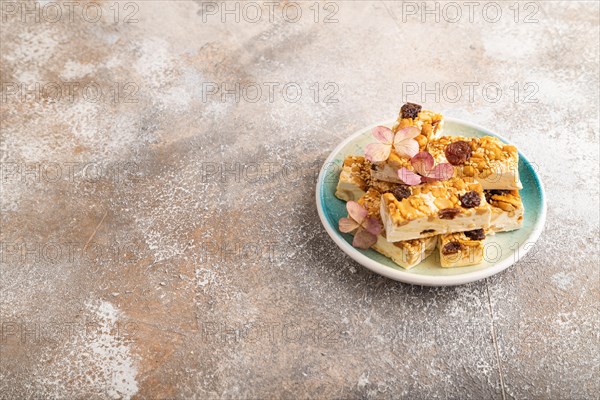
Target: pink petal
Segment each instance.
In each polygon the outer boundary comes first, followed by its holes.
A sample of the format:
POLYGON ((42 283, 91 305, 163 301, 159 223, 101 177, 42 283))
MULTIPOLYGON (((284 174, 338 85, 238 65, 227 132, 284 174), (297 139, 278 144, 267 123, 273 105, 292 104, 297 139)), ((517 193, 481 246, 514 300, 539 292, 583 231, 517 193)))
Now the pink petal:
POLYGON ((395 149, 398 154, 403 157, 411 158, 416 155, 419 151, 419 144, 416 140, 412 139, 409 139, 402 141, 395 144, 395 149))
POLYGON ((373 129, 372 134, 375 138, 377 140, 382 143, 391 145, 394 139, 394 134, 389 128, 382 126, 378 126, 373 129))
POLYGON ((414 138, 420 134, 420 130, 416 127, 414 126, 410 126, 401 129, 397 132, 394 138, 394 144, 398 142, 414 138))
POLYGON ((427 175, 427 180, 439 180, 441 181, 449 179, 454 175, 454 169, 452 165, 448 163, 441 163, 436 165, 434 169, 427 175))
POLYGON ((399 169, 397 173, 399 178, 406 184, 409 185, 417 185, 421 183, 421 177, 413 172, 403 167, 403 168, 399 169))
POLYGON ((387 160, 390 154, 391 150, 391 145, 389 144, 375 143, 371 143, 366 146, 365 151, 365 156, 369 161, 374 162, 381 162, 387 160))
POLYGON ((425 151, 417 153, 414 157, 411 158, 411 163, 413 167, 417 173, 424 176, 428 176, 434 166, 434 160, 432 155, 425 151))
POLYGON ((344 217, 339 220, 338 225, 340 231, 344 233, 348 233, 353 231, 360 226, 359 225, 355 220, 348 218, 344 217))
POLYGON ((346 205, 347 210, 350 217, 359 224, 361 224, 365 219, 366 218, 368 213, 366 209, 355 201, 348 201, 346 205))
POLYGON ((367 249, 377 242, 377 237, 368 231, 361 228, 357 232, 354 237, 352 245, 355 247, 363 249, 367 249))
POLYGON ((382 227, 378 219, 374 217, 368 217, 363 223, 362 225, 366 230, 374 235, 378 235, 382 230, 382 227))

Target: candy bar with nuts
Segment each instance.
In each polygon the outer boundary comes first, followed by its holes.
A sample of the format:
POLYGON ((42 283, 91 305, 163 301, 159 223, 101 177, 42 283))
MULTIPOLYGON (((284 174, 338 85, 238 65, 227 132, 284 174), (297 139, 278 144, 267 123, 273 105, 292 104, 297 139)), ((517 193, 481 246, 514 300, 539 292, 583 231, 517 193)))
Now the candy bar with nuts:
POLYGON ((438 244, 441 266, 446 268, 467 266, 479 264, 483 260, 484 252, 484 248, 485 234, 483 229, 470 231, 445 234, 438 236, 438 244))
POLYGON ((443 115, 427 110, 423 110, 420 105, 412 103, 407 103, 402 106, 397 120, 392 128, 392 132, 396 133, 401 129, 411 126, 416 126, 420 131, 420 135, 415 138, 419 144, 420 150, 424 150, 429 141, 440 136, 443 128, 443 115))
POLYGON ((372 179, 370 175, 370 168, 372 164, 362 156, 347 156, 344 161, 335 194, 335 196, 344 201, 356 201, 366 193, 370 186, 381 193, 389 192, 400 186, 405 186, 400 184, 372 179))
POLYGON ((518 229, 522 226, 524 215, 524 207, 518 190, 485 190, 484 193, 487 200, 491 207, 491 215, 490 230, 493 232, 501 232, 510 231, 518 229))
POLYGON ((490 222, 491 210, 485 198, 481 184, 470 178, 452 178, 445 181, 436 181, 410 187, 411 195, 405 198, 399 199, 391 193, 382 194, 380 213, 386 233, 387 240, 391 242, 401 241, 434 236, 440 234, 478 229, 488 229, 490 222))
MULTIPOLYGON (((411 103, 405 103, 402 107, 397 120, 391 130, 395 134, 401 129, 414 126, 419 129, 419 135, 414 138, 419 143, 419 150, 425 150, 429 141, 436 139, 441 135, 443 124, 443 115, 427 110, 423 110, 420 105, 411 103)), ((371 175, 373 179, 397 183, 402 183, 396 172, 403 167, 413 170, 409 158, 400 156, 393 148, 387 160, 380 162, 373 163, 371 171, 371 175)))
POLYGON ((497 137, 486 136, 481 138, 454 136, 443 136, 428 142, 427 149, 438 163, 448 162, 454 166, 455 176, 462 177, 471 177, 479 181, 484 189, 495 189, 514 190, 523 188, 519 179, 518 162, 518 153, 516 147, 503 143, 497 137))
POLYGON ((335 196, 344 201, 356 201, 365 194, 370 184, 370 169, 371 163, 362 156, 347 156, 344 161, 335 194, 335 196))
MULTIPOLYGON (((387 241, 384 230, 377 237, 377 242, 371 247, 376 251, 391 259, 397 264, 405 269, 409 269, 417 265, 430 255, 434 251, 437 241, 435 237, 396 242, 392 243, 387 241)), ((367 210, 369 216, 376 217, 381 223, 380 208, 381 193, 374 189, 369 189, 357 202, 367 210)))

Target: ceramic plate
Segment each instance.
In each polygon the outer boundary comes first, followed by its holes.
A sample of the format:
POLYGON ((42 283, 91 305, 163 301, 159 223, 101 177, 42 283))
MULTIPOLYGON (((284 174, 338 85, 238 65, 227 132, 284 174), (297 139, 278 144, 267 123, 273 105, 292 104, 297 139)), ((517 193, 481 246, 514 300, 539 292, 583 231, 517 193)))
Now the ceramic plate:
MULTIPOLYGON (((525 214, 522 228, 516 231, 499 233, 489 236, 486 240, 483 262, 475 266, 452 268, 441 268, 437 249, 423 262, 410 270, 406 270, 396 265, 393 261, 371 249, 363 250, 352 247, 352 235, 341 233, 338 229, 338 219, 347 216, 345 203, 334 196, 344 158, 348 155, 363 155, 365 146, 374 141, 371 132, 375 126, 380 125, 391 127, 394 121, 389 122, 365 128, 352 135, 334 149, 321 168, 316 187, 316 199, 318 212, 323 225, 337 246, 358 263, 379 274, 406 283, 431 286, 446 286, 463 284, 479 280, 501 272, 522 258, 533 246, 543 229, 546 213, 546 203, 542 184, 535 170, 535 166, 519 151, 519 174, 524 188, 520 191, 525 210, 525 214)), ((500 136, 474 124, 451 118, 444 118, 444 135, 459 135, 468 137, 495 136, 507 143, 511 143, 500 136)))

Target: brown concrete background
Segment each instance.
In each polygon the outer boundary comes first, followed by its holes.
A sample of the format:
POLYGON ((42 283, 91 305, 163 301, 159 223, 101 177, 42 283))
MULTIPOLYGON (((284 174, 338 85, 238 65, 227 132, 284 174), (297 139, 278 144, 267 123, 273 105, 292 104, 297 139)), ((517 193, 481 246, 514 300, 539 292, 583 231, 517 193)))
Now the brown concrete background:
POLYGON ((258 1, 263 16, 256 23, 253 4, 151 1, 82 3, 70 11, 64 3, 2 2, 1 39, 2 224, 0 398, 597 398, 599 392, 598 151, 599 6, 596 2, 479 3, 470 18, 468 5, 459 1, 460 19, 449 3, 427 3, 434 14, 424 14, 420 2, 303 2, 296 23, 295 4, 277 3, 270 21, 268 5, 258 1), (319 166, 339 141, 359 128, 395 116, 404 98, 490 128, 511 139, 537 166, 548 195, 548 221, 539 243, 527 257, 504 273, 481 282, 454 288, 424 288, 404 285, 370 273, 338 250, 320 225, 314 205, 314 185, 319 166), (234 92, 221 99, 223 85, 234 92), (495 4, 503 11, 497 21, 495 4))

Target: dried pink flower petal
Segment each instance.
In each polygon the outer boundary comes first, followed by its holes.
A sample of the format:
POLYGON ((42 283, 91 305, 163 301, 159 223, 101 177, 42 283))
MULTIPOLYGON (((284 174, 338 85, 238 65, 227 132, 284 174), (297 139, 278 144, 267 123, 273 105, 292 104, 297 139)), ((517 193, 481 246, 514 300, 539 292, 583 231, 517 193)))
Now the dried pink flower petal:
POLYGON ((378 126, 373 129, 372 134, 375 138, 377 140, 382 143, 391 145, 394 139, 394 133, 388 128, 384 126, 378 126))
POLYGON ((354 237, 352 245, 355 247, 363 249, 367 249, 377 242, 377 237, 373 234, 365 229, 359 228, 354 237))
POLYGON ((411 164, 417 173, 423 176, 428 176, 428 175, 434 167, 434 160, 432 155, 425 151, 417 153, 414 157, 411 158, 411 164))
POLYGON ((419 143, 413 138, 420 134, 419 128, 413 127, 407 127, 402 129, 397 132, 394 138, 394 148, 400 156, 410 158, 417 154, 419 150, 419 143))
POLYGON ((416 185, 425 182, 437 181, 450 179, 454 173, 454 169, 452 165, 448 163, 442 163, 435 166, 435 161, 432 155, 425 151, 421 151, 411 158, 411 164, 414 169, 414 172, 404 167, 397 171, 399 178, 408 185, 416 185))
POLYGON ((449 179, 454 175, 454 169, 452 165, 448 163, 442 163, 435 166, 433 170, 423 179, 429 181, 441 181, 449 179))
POLYGON ((347 210, 350 217, 360 225, 364 221, 368 214, 367 210, 362 206, 355 201, 348 201, 346 205, 347 210))
POLYGON ((401 129, 395 134, 394 141, 394 145, 398 142, 405 141, 403 140, 413 139, 419 135, 420 131, 417 127, 413 126, 409 126, 401 129))
POLYGON ((383 126, 376 126, 372 132, 373 137, 380 143, 372 143, 366 146, 365 151, 365 157, 372 162, 381 162, 387 160, 393 147, 401 157, 411 158, 419 151, 419 143, 413 139, 421 133, 417 127, 407 127, 400 130, 395 134, 388 128, 383 126))
POLYGON ((359 227, 360 226, 357 222, 350 218, 349 218, 344 217, 339 220, 338 225, 340 231, 344 233, 349 233, 353 231, 359 227))
POLYGON ((409 139, 400 142, 395 145, 395 149, 398 154, 402 157, 410 158, 417 154, 419 150, 419 145, 417 141, 413 139, 409 139))
POLYGON ((382 126, 378 126, 373 129, 372 133, 373 137, 380 143, 372 143, 366 146, 365 151, 365 156, 369 161, 374 162, 381 162, 387 160, 391 151, 392 145, 394 138, 394 134, 389 128, 382 126))
POLYGON ((365 151, 365 158, 371 162, 381 162, 387 160, 390 154, 391 150, 391 144, 375 143, 371 143, 366 146, 365 151))
POLYGON ((382 227, 378 219, 374 217, 369 217, 363 222, 362 226, 369 232, 374 235, 377 235, 382 231, 382 227))
POLYGON ((348 201, 346 207, 350 216, 341 218, 339 219, 338 226, 341 232, 345 233, 349 233, 357 230, 354 236, 353 242, 353 246, 360 248, 367 249, 377 241, 377 236, 383 229, 378 219, 374 217, 368 217, 368 213, 366 209, 355 201, 348 201))
POLYGON ((405 184, 413 186, 413 185, 417 185, 421 183, 421 177, 412 171, 408 169, 403 167, 397 171, 398 176, 400 180, 402 180, 405 184))

